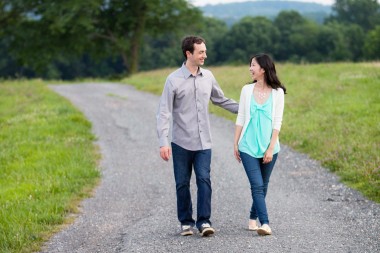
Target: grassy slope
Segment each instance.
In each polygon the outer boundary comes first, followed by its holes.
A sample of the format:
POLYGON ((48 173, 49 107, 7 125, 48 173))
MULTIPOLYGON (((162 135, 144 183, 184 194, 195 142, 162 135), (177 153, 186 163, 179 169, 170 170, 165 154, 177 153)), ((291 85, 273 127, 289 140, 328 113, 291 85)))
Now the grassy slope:
MULTIPOLYGON (((280 135, 281 141, 297 150, 308 154, 313 158, 318 160, 332 171, 336 172, 346 184, 360 191, 369 198, 380 203, 380 158, 379 154, 380 146, 380 65, 376 63, 335 63, 331 64, 297 65, 289 64, 278 64, 277 69, 280 78, 287 88, 286 103, 282 130, 280 135)), ((248 70, 248 66, 234 66, 210 67, 227 96, 238 100, 242 86, 251 80, 248 70)), ((133 85, 140 89, 160 94, 166 77, 174 69, 165 69, 139 73, 122 81, 133 85)), ((211 111, 234 121, 236 117, 219 108, 212 106, 211 111)))
POLYGON ((94 137, 91 133, 91 124, 72 105, 47 88, 45 84, 40 81, 17 81, 13 82, 3 81, 0 85, 0 226, 0 252, 30 252, 38 249, 42 242, 55 230, 58 225, 63 223, 68 213, 75 211, 76 201, 81 198, 88 195, 89 189, 93 188, 99 177, 97 166, 98 153, 93 144, 94 137))

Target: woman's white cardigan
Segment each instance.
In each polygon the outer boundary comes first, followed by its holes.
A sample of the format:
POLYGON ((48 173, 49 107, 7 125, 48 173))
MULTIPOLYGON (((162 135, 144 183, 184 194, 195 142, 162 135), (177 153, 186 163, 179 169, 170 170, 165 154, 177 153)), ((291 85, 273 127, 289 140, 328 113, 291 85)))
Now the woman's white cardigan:
MULTIPOLYGON (((240 98, 238 115, 236 121, 236 125, 243 126, 243 128, 239 139, 239 143, 244 135, 250 120, 250 110, 251 100, 253 95, 253 91, 255 83, 251 83, 253 84, 248 84, 243 87, 241 93, 240 98)), ((279 131, 281 127, 284 107, 284 92, 282 88, 272 89, 272 129, 275 129, 279 131)))

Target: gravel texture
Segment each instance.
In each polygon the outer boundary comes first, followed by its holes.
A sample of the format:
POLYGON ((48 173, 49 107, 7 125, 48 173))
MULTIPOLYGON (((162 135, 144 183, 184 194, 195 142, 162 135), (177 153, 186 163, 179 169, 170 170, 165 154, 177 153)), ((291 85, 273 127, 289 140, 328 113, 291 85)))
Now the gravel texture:
MULTIPOLYGON (((164 162, 159 156, 158 142, 155 129, 155 118, 159 97, 136 90, 130 86, 110 83, 96 84, 88 83, 69 85, 55 85, 49 86, 55 91, 68 99, 87 116, 93 125, 93 130, 102 154, 101 164, 102 178, 101 184, 95 189, 93 197, 82 201, 81 212, 72 224, 65 227, 48 241, 41 252, 193 252, 347 252, 380 252, 380 205, 367 200, 359 193, 341 184, 336 176, 330 173, 317 162, 283 145, 272 176, 267 197, 268 212, 273 232, 272 236, 261 237, 247 229, 251 200, 249 184, 243 168, 233 157, 233 145, 234 123, 211 114, 213 141, 212 177, 213 192, 212 205, 212 220, 216 233, 213 237, 201 238, 198 233, 184 238, 179 235, 179 224, 176 217, 176 204, 174 178, 172 170, 172 161, 164 162)), ((196 184, 193 176, 192 183, 193 202, 196 206, 196 184)))

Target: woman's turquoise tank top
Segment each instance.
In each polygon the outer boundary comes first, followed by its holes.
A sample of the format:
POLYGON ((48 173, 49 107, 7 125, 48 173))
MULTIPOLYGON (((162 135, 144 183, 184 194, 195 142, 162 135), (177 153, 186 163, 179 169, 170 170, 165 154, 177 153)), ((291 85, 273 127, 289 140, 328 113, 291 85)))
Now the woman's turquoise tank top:
MULTIPOLYGON (((252 95, 250 110, 250 121, 245 132, 243 137, 239 145, 239 151, 246 153, 256 158, 262 158, 268 147, 272 136, 272 103, 272 93, 264 104, 258 104, 255 100, 253 94, 252 95)), ((280 147, 278 141, 274 149, 274 155, 280 151, 280 147)))

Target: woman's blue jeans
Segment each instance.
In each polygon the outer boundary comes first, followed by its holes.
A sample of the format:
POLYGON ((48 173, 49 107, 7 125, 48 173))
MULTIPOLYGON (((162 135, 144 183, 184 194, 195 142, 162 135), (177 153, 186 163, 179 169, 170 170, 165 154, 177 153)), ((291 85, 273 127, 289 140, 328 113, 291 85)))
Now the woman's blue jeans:
POLYGON ((211 149, 194 151, 187 150, 172 142, 172 148, 174 171, 176 185, 177 205, 177 211, 178 219, 182 225, 189 225, 193 226, 196 225, 198 229, 204 223, 208 223, 211 225, 210 219, 211 213, 211 198, 212 192, 210 175, 211 153, 211 149), (190 183, 193 166, 196 177, 197 190, 197 221, 195 222, 192 216, 193 211, 192 208, 192 203, 190 189, 190 183))
POLYGON ((240 152, 240 156, 245 170, 251 186, 251 193, 253 201, 250 213, 250 219, 256 220, 258 217, 261 224, 269 224, 268 214, 267 211, 265 198, 267 193, 270 176, 274 167, 277 158, 277 154, 274 154, 271 162, 263 165, 263 158, 255 158, 243 152, 240 152))

